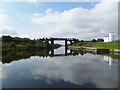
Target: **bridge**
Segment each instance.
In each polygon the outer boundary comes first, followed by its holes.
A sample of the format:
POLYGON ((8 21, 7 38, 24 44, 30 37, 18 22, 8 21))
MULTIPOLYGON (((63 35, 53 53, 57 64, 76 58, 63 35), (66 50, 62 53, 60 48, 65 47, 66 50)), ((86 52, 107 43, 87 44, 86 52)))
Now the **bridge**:
MULTIPOLYGON (((65 41, 65 54, 63 54, 67 56, 67 47, 68 45, 67 44, 69 41, 71 46, 72 44, 78 42, 80 40, 73 38, 41 38, 43 39, 38 39, 40 40, 48 42, 51 42, 51 45, 54 46, 54 41, 57 40, 57 41, 60 40, 65 41)), ((51 54, 52 56, 56 56, 58 55, 54 55, 54 49, 52 49, 51 54)), ((58 56, 60 56, 59 54, 58 56)), ((63 56, 62 54, 61 56, 63 56)))
POLYGON ((67 46, 67 42, 70 42, 70 46, 71 45, 74 43, 78 42, 80 40, 73 38, 43 38, 38 40, 47 41, 49 42, 50 41, 53 46, 54 44, 55 39, 56 40, 60 40, 65 41, 65 46, 67 46))

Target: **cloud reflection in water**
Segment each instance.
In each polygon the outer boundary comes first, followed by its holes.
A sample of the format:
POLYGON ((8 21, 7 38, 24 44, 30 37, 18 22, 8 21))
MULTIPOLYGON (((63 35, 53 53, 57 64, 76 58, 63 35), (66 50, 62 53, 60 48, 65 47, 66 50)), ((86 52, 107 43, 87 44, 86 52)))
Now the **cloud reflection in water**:
POLYGON ((27 59, 14 62, 13 61, 11 65, 3 66, 4 72, 7 76, 7 77, 3 79, 4 83, 3 86, 5 87, 71 87, 69 86, 74 87, 75 85, 80 87, 84 87, 89 86, 89 87, 106 88, 111 88, 118 87, 117 82, 118 84, 118 67, 117 63, 113 66, 110 68, 104 60, 104 57, 99 55, 86 54, 83 56, 77 56, 59 57, 48 58, 32 57, 27 60, 27 59), (7 82, 9 82, 9 85, 7 86, 7 82), (12 84, 13 82, 14 84, 14 85, 12 84), (9 73, 10 72, 12 73, 9 73), (9 79, 10 78, 12 79, 9 79))

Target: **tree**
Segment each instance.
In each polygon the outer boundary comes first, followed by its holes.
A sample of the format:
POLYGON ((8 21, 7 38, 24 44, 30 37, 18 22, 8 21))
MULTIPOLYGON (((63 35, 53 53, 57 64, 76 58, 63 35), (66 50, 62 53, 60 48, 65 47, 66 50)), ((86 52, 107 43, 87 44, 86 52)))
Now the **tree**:
POLYGON ((14 39, 10 36, 4 36, 3 34, 2 38, 2 42, 12 42, 13 40, 14 39))
POLYGON ((98 37, 97 42, 104 42, 104 40, 100 38, 99 39, 98 37))
POLYGON ((84 40, 79 41, 82 42, 84 42, 84 40))
POLYGON ((15 49, 16 47, 15 43, 13 42, 12 41, 9 45, 10 50, 11 49, 15 49))
POLYGON ((75 39, 74 42, 74 43, 78 43, 79 41, 79 39, 75 39))
POLYGON ((27 43, 26 45, 26 49, 34 50, 35 49, 35 45, 30 43, 27 43))
POLYGON ((93 39, 92 42, 97 42, 97 40, 95 39, 93 39))

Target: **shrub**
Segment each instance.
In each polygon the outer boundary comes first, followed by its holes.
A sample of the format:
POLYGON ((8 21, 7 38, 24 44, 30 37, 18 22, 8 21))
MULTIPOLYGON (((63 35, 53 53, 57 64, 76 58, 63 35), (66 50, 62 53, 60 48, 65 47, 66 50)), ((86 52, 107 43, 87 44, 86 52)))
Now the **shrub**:
POLYGON ((10 50, 11 49, 15 49, 16 47, 15 43, 13 42, 12 41, 9 45, 10 50))

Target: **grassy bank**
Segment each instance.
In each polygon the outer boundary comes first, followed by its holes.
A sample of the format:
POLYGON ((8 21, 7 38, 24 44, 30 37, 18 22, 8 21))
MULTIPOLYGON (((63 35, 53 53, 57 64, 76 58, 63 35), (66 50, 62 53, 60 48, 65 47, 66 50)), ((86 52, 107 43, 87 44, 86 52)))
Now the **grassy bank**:
POLYGON ((102 43, 94 44, 91 46, 94 48, 101 48, 114 50, 115 49, 120 49, 120 42, 110 42, 106 43, 102 43))

